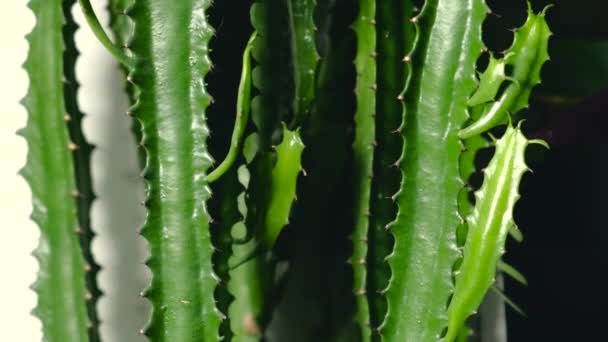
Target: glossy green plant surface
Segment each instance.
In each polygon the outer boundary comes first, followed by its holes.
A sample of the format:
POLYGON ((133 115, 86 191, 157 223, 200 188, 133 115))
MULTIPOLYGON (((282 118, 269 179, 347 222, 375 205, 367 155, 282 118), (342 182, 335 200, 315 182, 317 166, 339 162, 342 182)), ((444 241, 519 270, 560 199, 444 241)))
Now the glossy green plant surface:
MULTIPOLYGON (((499 59, 491 53, 485 72, 475 70, 485 49, 481 32, 488 10, 484 0, 426 0, 420 12, 413 1, 257 0, 234 7, 212 7, 212 0, 109 0, 114 43, 105 33, 88 0, 78 0, 89 25, 104 46, 121 62, 136 133, 145 170, 147 221, 141 233, 149 242, 152 282, 142 294, 154 307, 148 325, 140 332, 152 341, 241 341, 286 340, 453 342, 467 340, 474 332, 466 325, 500 270, 526 285, 525 276, 501 259, 507 233, 520 242, 523 237, 511 219, 525 165, 525 146, 538 141, 525 139, 518 120, 540 78, 551 33, 545 19, 546 9, 535 15, 529 7, 527 22, 516 31, 513 44, 499 59), (490 145, 489 136, 497 147, 473 202, 477 152, 490 145), (504 134, 496 142, 497 126, 509 123, 504 134), (248 20, 252 23, 231 30, 227 25, 248 20), (213 156, 227 157, 212 170, 213 156)), ((25 67, 32 83, 24 103, 31 115, 23 132, 30 150, 23 174, 33 188, 35 221, 41 226, 41 243, 35 254, 40 263, 37 315, 42 319, 46 341, 98 341, 95 305, 100 292, 94 281, 98 270, 90 250, 92 233, 89 214, 93 194, 89 168, 92 147, 84 138, 77 100, 75 25, 70 12, 76 0, 30 2, 38 23, 28 38, 31 47, 25 67)))
MULTIPOLYGON (((511 78, 508 86, 496 101, 492 103, 479 119, 459 132, 459 136, 464 139, 484 132, 498 125, 505 123, 509 114, 515 114, 528 106, 529 98, 533 88, 540 82, 541 70, 544 63, 549 59, 548 50, 548 42, 551 32, 545 19, 546 12, 548 7, 538 14, 534 14, 529 4, 528 13, 528 18, 522 27, 516 31, 514 41, 504 57, 506 64, 512 67, 512 75, 507 75, 511 78)), ((498 75, 499 79, 503 76, 498 75)))
POLYGON ((131 67, 132 61, 130 57, 117 45, 113 43, 104 30, 95 13, 89 0, 78 0, 89 26, 98 39, 105 48, 122 64, 127 67, 131 67))
POLYGON ((448 309, 449 323, 445 340, 450 342, 455 339, 466 318, 476 311, 487 291, 494 282, 497 265, 504 251, 504 246, 509 230, 514 223, 512 214, 514 206, 519 197, 519 183, 524 173, 528 168, 525 162, 525 149, 530 142, 522 133, 519 127, 515 128, 509 125, 502 138, 495 142, 496 151, 489 164, 484 171, 484 182, 481 188, 475 193, 476 203, 471 215, 467 218, 468 226, 468 231, 462 264, 456 273, 454 293, 448 309))
MULTIPOLYGON (((21 173, 31 187, 33 202, 31 218, 40 228, 40 242, 33 254, 39 262, 38 278, 32 287, 38 295, 38 303, 33 312, 42 321, 43 341, 97 341, 96 316, 88 317, 87 300, 93 298, 93 294, 87 290, 86 273, 94 265, 87 265, 79 241, 84 228, 88 230, 88 213, 77 214, 77 208, 87 210, 91 197, 84 199, 83 195, 91 195, 88 176, 84 174, 87 170, 89 145, 82 143, 83 152, 73 154, 80 147, 70 140, 70 129, 73 135, 82 115, 73 108, 76 85, 63 82, 73 77, 73 70, 66 70, 63 62, 74 60, 73 37, 63 37, 74 32, 75 27, 72 21, 64 16, 64 10, 70 10, 69 2, 65 4, 58 0, 32 0, 29 5, 37 20, 32 32, 28 34, 29 52, 24 67, 29 76, 30 86, 23 103, 28 112, 28 120, 25 128, 18 133, 26 139, 28 146, 27 162, 21 173), (69 130, 65 121, 74 120, 69 130), (80 194, 79 185, 87 192, 80 194)), ((72 69, 74 65, 66 63, 72 69)))
POLYGON ((152 282, 145 295, 153 305, 152 317, 144 332, 149 338, 158 341, 218 341, 222 315, 215 306, 214 292, 219 280, 213 271, 212 262, 213 249, 210 236, 207 202, 211 195, 206 179, 206 171, 211 166, 212 158, 207 151, 206 140, 209 135, 205 112, 211 99, 205 88, 204 78, 212 65, 208 57, 208 43, 214 32, 206 21, 205 12, 211 1, 195 0, 175 2, 155 0, 135 3, 129 14, 136 26, 131 46, 136 63, 128 79, 138 87, 139 95, 132 114, 141 122, 143 134, 142 143, 146 151, 147 161, 144 175, 147 185, 147 197, 145 204, 148 211, 147 220, 142 233, 149 243, 151 255, 147 263, 152 272, 152 282))
POLYGON ((506 63, 505 58, 501 59, 495 58, 493 54, 490 53, 488 65, 485 70, 481 75, 479 79, 479 85, 477 90, 469 100, 468 105, 472 107, 492 101, 495 99, 500 87, 507 78, 505 71, 506 63))
POLYGON ((357 307, 357 313, 356 318, 362 330, 363 341, 368 341, 371 335, 369 313, 369 305, 366 294, 367 265, 366 265, 370 210, 370 198, 373 173, 373 160, 375 140, 376 87, 376 30, 375 26, 376 4, 374 0, 364 0, 359 3, 359 13, 354 25, 358 43, 355 65, 357 76, 355 91, 357 99, 357 107, 355 117, 355 136, 353 144, 355 189, 355 229, 352 237, 353 243, 353 255, 351 259, 354 269, 354 277, 353 290, 356 295, 357 307))
POLYGON ((439 0, 428 0, 419 15, 412 20, 417 24, 417 38, 413 53, 403 59, 411 64, 412 73, 404 95, 405 109, 401 130, 404 138, 403 153, 398 161, 403 177, 400 191, 394 196, 399 208, 397 219, 389 226, 395 238, 394 249, 388 260, 392 274, 386 293, 388 308, 386 319, 380 329, 383 341, 437 341, 447 325, 447 313, 446 304, 452 292, 452 266, 457 258, 456 230, 461 221, 458 209, 458 197, 463 185, 459 171, 461 144, 457 134, 468 118, 467 100, 476 88, 475 65, 482 48, 481 27, 488 9, 482 0, 455 1, 439 0))
POLYGON ((301 125, 310 113, 312 102, 315 96, 315 71, 319 60, 319 56, 316 50, 315 39, 315 33, 316 29, 313 18, 316 0, 286 0, 289 19, 289 25, 292 63, 294 82, 294 96, 293 105, 295 126, 301 125))
POLYGON ((298 176, 302 170, 301 163, 301 159, 304 146, 298 131, 290 131, 284 125, 283 132, 283 140, 276 148, 276 163, 273 168, 271 174, 271 185, 269 193, 268 208, 265 214, 265 223, 260 236, 261 243, 268 249, 272 248, 281 231, 289 222, 289 216, 292 204, 296 198, 296 188, 298 176))

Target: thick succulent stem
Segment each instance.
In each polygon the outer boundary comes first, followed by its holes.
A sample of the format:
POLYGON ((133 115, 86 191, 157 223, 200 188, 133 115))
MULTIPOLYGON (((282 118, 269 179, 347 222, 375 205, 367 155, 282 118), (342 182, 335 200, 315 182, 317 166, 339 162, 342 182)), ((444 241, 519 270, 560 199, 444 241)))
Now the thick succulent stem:
POLYGON ((376 89, 376 23, 375 19, 376 11, 376 4, 374 0, 364 0, 359 3, 359 13, 353 26, 357 36, 358 44, 355 65, 357 76, 355 91, 357 99, 357 109, 355 115, 355 136, 353 145, 354 159, 355 199, 354 211, 355 215, 355 226, 352 238, 353 244, 353 255, 351 259, 354 269, 354 280, 353 289, 356 296, 357 306, 356 318, 361 329, 363 341, 369 341, 371 337, 369 310, 369 305, 366 294, 367 267, 366 263, 370 210, 370 198, 373 173, 373 165, 375 137, 376 89))
MULTIPOLYGON (((87 195, 91 195, 88 179, 87 168, 89 145, 83 143, 83 154, 72 155, 80 147, 71 141, 66 120, 80 119, 80 112, 66 112, 75 109, 73 99, 77 85, 64 83, 73 75, 73 70, 66 71, 67 62, 75 57, 74 51, 65 51, 66 47, 73 48, 73 39, 64 37, 64 33, 73 32, 74 26, 69 21, 65 28, 64 10, 71 10, 71 6, 58 0, 32 0, 29 5, 37 20, 33 30, 27 37, 29 44, 29 53, 24 66, 29 75, 30 87, 23 103, 29 113, 26 127, 19 132, 27 140, 28 148, 27 162, 21 173, 31 186, 33 201, 33 212, 31 217, 40 227, 40 242, 34 254, 39 263, 39 273, 33 288, 38 293, 38 303, 33 313, 41 319, 44 341, 97 341, 96 318, 87 316, 87 300, 92 299, 93 294, 87 290, 86 273, 95 264, 87 265, 79 241, 84 228, 88 228, 88 213, 77 214, 77 208, 86 209, 92 197, 83 198, 77 186, 82 186, 87 195), (79 162, 75 168, 74 156, 79 162), (75 169, 79 174, 76 178, 75 169)), ((72 133, 79 128, 71 124, 72 133)), ((89 245, 86 237, 81 238, 89 245)))
POLYGON ((453 1, 449 0, 428 0, 419 16, 412 19, 417 24, 418 34, 414 52, 404 58, 404 62, 412 63, 412 73, 404 98, 406 110, 401 128, 405 143, 403 153, 397 162, 402 172, 402 183, 400 191, 394 195, 399 209, 397 219, 389 226, 395 238, 394 250, 388 260, 393 274, 386 290, 388 309, 386 319, 379 330, 384 341, 437 341, 447 325, 447 303, 453 288, 452 281, 452 267, 458 256, 456 245, 456 229, 462 220, 458 212, 458 197, 463 185, 459 171, 461 144, 457 134, 467 119, 467 100, 476 87, 475 65, 482 48, 481 37, 481 28, 487 9, 482 0, 453 1))
POLYGON ((148 156, 144 175, 147 185, 147 197, 145 204, 148 211, 147 221, 142 232, 149 243, 151 255, 147 263, 152 272, 152 283, 144 294, 153 304, 152 317, 144 333, 154 341, 215 341, 219 339, 219 327, 223 316, 215 307, 214 292, 219 278, 213 273, 212 260, 213 248, 210 237, 209 224, 211 220, 205 204, 211 195, 205 173, 213 161, 205 146, 209 131, 206 125, 206 109, 212 98, 206 93, 204 78, 211 66, 207 47, 213 31, 206 19, 206 10, 211 2, 207 0, 190 0, 175 2, 153 0, 136 2, 130 13, 136 27, 131 47, 135 60, 135 67, 128 79, 139 88, 139 96, 132 114, 141 122, 143 134, 142 143, 148 156))

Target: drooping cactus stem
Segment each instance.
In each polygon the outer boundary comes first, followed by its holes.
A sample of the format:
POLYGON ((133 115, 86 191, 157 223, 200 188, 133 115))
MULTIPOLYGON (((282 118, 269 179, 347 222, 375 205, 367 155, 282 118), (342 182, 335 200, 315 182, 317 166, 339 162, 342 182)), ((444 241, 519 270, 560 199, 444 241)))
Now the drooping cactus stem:
POLYGON ((86 20, 90 27, 92 31, 100 42, 107 50, 113 56, 122 64, 127 67, 131 67, 132 61, 124 52, 120 47, 113 43, 101 25, 97 17, 89 0, 78 0, 84 14, 86 20))
POLYGON ((242 70, 238 92, 236 113, 236 117, 229 150, 226 157, 215 170, 209 173, 207 180, 210 184, 223 175, 234 163, 241 149, 242 143, 242 138, 249 118, 251 85, 251 63, 250 52, 257 33, 254 32, 248 42, 243 55, 242 70))

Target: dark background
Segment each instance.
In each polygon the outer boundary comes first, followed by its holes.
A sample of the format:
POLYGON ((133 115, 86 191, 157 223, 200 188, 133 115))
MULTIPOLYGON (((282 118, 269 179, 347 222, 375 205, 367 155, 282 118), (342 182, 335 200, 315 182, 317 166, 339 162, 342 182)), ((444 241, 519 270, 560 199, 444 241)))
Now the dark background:
MULTIPOLYGON (((549 141, 551 147, 550 151, 530 150, 528 160, 534 173, 526 175, 521 188, 522 198, 516 207, 516 219, 525 237, 522 245, 509 241, 505 259, 523 272, 530 284, 526 288, 509 279, 506 283, 506 293, 526 311, 528 318, 523 317, 508 309, 508 332, 510 341, 602 341, 605 321, 605 287, 603 271, 607 270, 607 222, 603 214, 608 213, 608 182, 606 178, 608 171, 608 24, 605 14, 608 9, 608 2, 600 0, 556 0, 552 1, 533 1, 533 7, 538 10, 548 3, 556 4, 549 12, 547 18, 554 34, 550 42, 551 61, 543 68, 543 85, 535 89, 528 118, 527 131, 549 141)), ((503 48, 510 38, 499 27, 517 27, 523 21, 525 1, 495 0, 488 2, 494 11, 502 17, 489 19, 486 42, 503 48)))

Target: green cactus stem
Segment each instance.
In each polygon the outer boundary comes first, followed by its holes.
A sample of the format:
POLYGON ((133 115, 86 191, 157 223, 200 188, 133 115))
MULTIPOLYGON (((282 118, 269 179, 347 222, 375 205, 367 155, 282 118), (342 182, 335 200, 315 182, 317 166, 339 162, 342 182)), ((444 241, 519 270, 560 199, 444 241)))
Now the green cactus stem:
POLYGON ((254 32, 251 37, 245 49, 243 56, 241 79, 239 85, 237 101, 236 116, 234 128, 231 139, 229 151, 226 157, 217 168, 212 171, 207 177, 207 181, 211 183, 218 179, 222 175, 231 167, 237 158, 241 149, 242 140, 248 120, 249 114, 251 86, 251 69, 250 52, 257 33, 254 32))
POLYGON ((90 234, 87 210, 93 197, 87 172, 90 147, 84 140, 80 140, 81 146, 70 140, 70 131, 74 138, 83 139, 81 132, 76 135, 82 114, 73 106, 77 83, 66 83, 73 80, 74 71, 65 69, 66 62, 73 61, 76 55, 72 38, 63 34, 73 34, 75 27, 70 17, 66 20, 65 12, 71 10, 70 2, 55 0, 33 0, 28 4, 36 18, 35 28, 27 37, 29 52, 24 67, 29 76, 30 86, 22 103, 28 111, 27 126, 18 133, 26 139, 28 146, 27 162, 21 173, 30 185, 33 199, 32 220, 38 224, 40 231, 39 245, 33 253, 39 263, 38 277, 32 287, 38 295, 38 303, 33 312, 42 322, 42 329, 44 341, 98 341, 96 328, 97 320, 91 305, 87 306, 87 301, 93 299, 93 293, 86 289, 87 281, 94 280, 85 273, 97 267, 85 259, 79 240, 87 247, 90 234), (67 127, 66 121, 76 120, 67 127), (81 213, 77 215, 77 209, 83 209, 81 213), (80 148, 84 149, 74 154, 80 148))
POLYGON ((142 234, 149 242, 151 255, 147 263, 152 273, 152 282, 144 294, 153 304, 152 316, 143 333, 154 341, 216 341, 220 339, 219 330, 223 315, 215 306, 214 292, 219 280, 213 271, 212 262, 213 249, 209 228, 210 218, 205 205, 211 194, 206 179, 206 172, 213 162, 205 144, 209 133, 206 123, 206 110, 212 98, 206 92, 204 78, 212 65, 208 57, 208 43, 214 32, 206 20, 206 10, 211 0, 189 0, 174 2, 153 0, 136 2, 129 12, 135 26, 131 49, 134 55, 134 69, 127 79, 138 88, 139 96, 132 113, 141 123, 143 134, 142 143, 146 151, 147 161, 143 175, 147 184, 147 196, 145 203, 148 213, 142 234))
POLYGON ((87 22, 89 26, 102 45, 122 64, 126 67, 131 67, 133 62, 131 58, 117 45, 113 43, 101 25, 95 13, 89 0, 78 0, 87 22))
POLYGON ((357 99, 357 109, 355 115, 355 136, 353 144, 354 159, 355 199, 355 228, 352 236, 353 246, 353 254, 351 260, 354 270, 354 277, 353 290, 356 295, 357 307, 356 318, 361 329, 363 341, 369 341, 371 337, 369 310, 369 305, 366 294, 367 267, 366 263, 370 210, 370 198, 373 173, 373 165, 375 138, 376 88, 376 30, 375 26, 376 4, 374 0, 364 0, 359 3, 359 12, 354 24, 354 30, 357 36, 358 44, 355 65, 357 76, 355 91, 357 99))
POLYGON ((293 102, 294 118, 294 123, 292 126, 296 127, 302 124, 310 114, 311 106, 313 100, 315 96, 315 73, 319 58, 315 44, 315 28, 313 15, 316 3, 316 0, 286 0, 289 22, 289 30, 291 34, 291 54, 293 67, 294 83, 294 98, 293 102))
POLYGON ((403 98, 406 110, 400 131, 404 138, 403 155, 396 161, 402 172, 401 190, 393 196, 399 207, 398 218, 389 226, 395 238, 394 249, 388 260, 393 275, 385 292, 389 307, 386 318, 380 329, 383 341, 437 341, 447 325, 447 303, 452 291, 452 266, 457 259, 456 230, 462 219, 458 211, 458 197, 463 185, 459 170, 461 144, 457 134, 468 118, 467 100, 476 88, 475 66, 482 49, 481 28, 488 9, 482 0, 453 1, 449 0, 428 0, 419 15, 411 20, 417 24, 417 42, 413 52, 403 58, 404 62, 412 64, 412 73, 403 98))
POLYGON ((522 27, 516 31, 512 46, 507 50, 505 58, 506 64, 513 67, 509 85, 496 102, 492 103, 484 114, 470 125, 459 132, 459 136, 463 139, 482 133, 494 127, 505 123, 509 114, 515 114, 519 111, 528 107, 529 98, 533 88, 540 83, 541 69, 545 62, 549 59, 548 50, 548 42, 551 32, 545 19, 546 12, 550 6, 545 7, 538 15, 533 12, 530 4, 528 2, 528 18, 522 27))
POLYGON ((263 229, 260 235, 260 241, 266 249, 272 248, 281 231, 289 222, 289 216, 292 204, 296 198, 296 188, 298 175, 302 171, 301 162, 301 158, 304 146, 298 131, 290 131, 284 124, 283 131, 283 140, 276 148, 276 163, 272 169, 269 195, 268 208, 265 214, 265 219, 263 229))
POLYGON ((377 58, 378 82, 376 113, 376 136, 377 142, 374 161, 374 177, 372 185, 370 226, 368 248, 368 280, 367 293, 370 303, 370 319, 372 329, 377 328, 382 322, 386 313, 386 298, 380 293, 388 284, 390 277, 390 269, 386 261, 393 248, 393 235, 385 229, 387 224, 394 220, 397 211, 395 203, 389 197, 399 190, 400 172, 394 163, 398 158, 402 149, 402 140, 397 130, 402 120, 403 105, 398 98, 404 86, 409 70, 401 58, 411 50, 414 36, 413 26, 406 18, 411 18, 413 7, 411 1, 391 0, 377 2, 377 32, 378 54, 377 58))
POLYGON ((91 225, 90 211, 92 203, 96 197, 93 188, 91 173, 91 155, 94 147, 86 141, 82 127, 83 114, 80 110, 77 101, 78 84, 75 67, 79 53, 76 47, 75 39, 75 32, 78 28, 72 16, 72 11, 75 1, 69 0, 63 2, 63 9, 65 21, 64 30, 64 41, 65 45, 64 58, 64 76, 66 81, 64 85, 64 92, 66 109, 69 116, 67 122, 70 139, 77 148, 73 150, 74 172, 77 190, 79 194, 76 198, 80 236, 80 243, 85 261, 86 281, 87 290, 91 297, 87 301, 88 316, 90 321, 89 336, 91 341, 99 341, 99 334, 98 330, 99 320, 96 310, 97 302, 102 293, 97 284, 97 275, 100 269, 93 256, 91 245, 95 235, 91 225))
POLYGON ((468 226, 468 232, 464 250, 464 257, 460 268, 456 273, 454 293, 448 308, 449 323, 445 341, 450 342, 455 339, 459 330, 467 317, 476 311, 487 291, 494 282, 497 265, 501 256, 504 252, 505 241, 513 222, 512 212, 515 204, 519 197, 518 187, 524 172, 528 169, 524 159, 525 149, 531 143, 547 144, 540 141, 529 141, 522 133, 519 127, 509 126, 502 138, 495 143, 496 149, 494 156, 484 171, 484 182, 480 190, 475 193, 476 203, 471 215, 467 218, 468 226))

